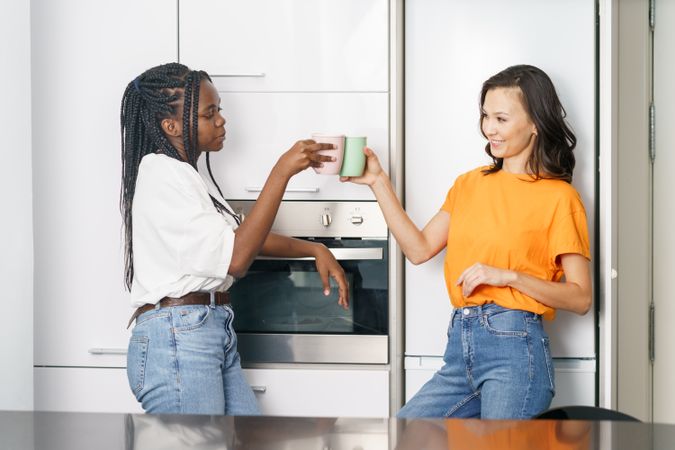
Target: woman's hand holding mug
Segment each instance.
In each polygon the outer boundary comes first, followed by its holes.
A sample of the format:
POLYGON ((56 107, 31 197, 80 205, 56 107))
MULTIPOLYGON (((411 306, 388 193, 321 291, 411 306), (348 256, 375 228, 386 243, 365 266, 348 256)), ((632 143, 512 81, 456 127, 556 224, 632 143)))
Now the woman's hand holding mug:
POLYGON ((364 147, 363 151, 366 156, 366 166, 363 175, 356 177, 340 177, 340 182, 349 182, 371 186, 375 183, 379 176, 386 175, 383 170, 379 161, 373 150, 368 147, 364 147))
POLYGON ((335 148, 333 144, 317 143, 313 140, 309 139, 307 140, 301 140, 295 143, 292 148, 285 152, 279 159, 273 170, 279 171, 288 178, 310 167, 321 167, 323 163, 333 161, 334 157, 317 153, 322 150, 329 150, 335 148))

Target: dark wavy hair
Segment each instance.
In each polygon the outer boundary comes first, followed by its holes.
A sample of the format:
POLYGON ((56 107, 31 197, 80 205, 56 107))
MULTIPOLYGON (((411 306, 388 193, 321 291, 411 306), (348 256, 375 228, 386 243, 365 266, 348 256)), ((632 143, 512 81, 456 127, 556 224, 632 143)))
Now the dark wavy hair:
MULTIPOLYGON (((189 164, 197 170, 197 163, 200 153, 197 142, 198 132, 198 112, 200 85, 202 81, 212 81, 206 72, 193 70, 179 63, 170 63, 148 69, 128 84, 124 92, 121 104, 121 137, 122 179, 120 197, 120 210, 122 215, 125 239, 125 286, 130 290, 134 275, 132 231, 132 208, 139 166, 142 158, 151 153, 160 153, 189 164), (182 105, 183 145, 187 161, 183 159, 178 151, 167 138, 161 126, 162 119, 177 117, 182 105)), ((212 201, 219 212, 226 212, 234 217, 239 222, 238 218, 215 198, 211 197, 212 201)), ((206 154, 207 168, 210 176, 221 195, 222 193, 212 174, 208 153, 206 154)))
MULTIPOLYGON (((518 88, 521 93, 523 107, 536 127, 537 133, 533 151, 527 163, 529 169, 536 179, 545 178, 561 179, 571 184, 575 161, 573 152, 577 141, 575 136, 565 119, 566 113, 559 99, 554 86, 547 74, 537 67, 529 65, 514 65, 494 75, 484 82, 481 90, 479 107, 481 113, 480 117, 481 133, 487 138, 482 129, 482 123, 484 116, 482 108, 488 91, 498 88, 518 88)), ((485 174, 493 173, 502 169, 504 159, 494 157, 487 143, 485 149, 486 153, 492 158, 493 164, 489 169, 483 170, 485 174)))

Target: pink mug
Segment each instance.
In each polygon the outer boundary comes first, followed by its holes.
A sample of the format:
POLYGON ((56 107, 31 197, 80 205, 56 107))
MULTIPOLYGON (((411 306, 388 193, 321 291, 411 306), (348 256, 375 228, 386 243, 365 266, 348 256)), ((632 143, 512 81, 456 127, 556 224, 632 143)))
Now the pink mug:
POLYGON ((314 168, 315 172, 319 174, 330 175, 339 175, 343 160, 345 136, 338 134, 332 134, 314 133, 311 138, 318 143, 326 143, 335 145, 336 149, 326 150, 322 150, 317 153, 335 157, 336 161, 329 161, 323 162, 323 167, 314 168))

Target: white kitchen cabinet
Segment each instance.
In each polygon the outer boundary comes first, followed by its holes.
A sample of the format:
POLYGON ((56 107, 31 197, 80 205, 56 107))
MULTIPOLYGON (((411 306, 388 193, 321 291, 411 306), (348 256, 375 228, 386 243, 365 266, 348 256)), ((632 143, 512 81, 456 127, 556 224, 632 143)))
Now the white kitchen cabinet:
POLYGON ((141 405, 137 402, 128 385, 126 370, 117 368, 46 367, 40 367, 34 369, 35 411, 97 412, 116 413, 143 413, 141 405))
MULTIPOLYGON (((594 265, 598 262, 595 251, 596 181, 596 70, 595 39, 597 18, 594 0, 554 1, 513 0, 507 3, 497 0, 474 2, 459 0, 407 0, 405 12, 405 207, 412 220, 421 228, 440 209, 450 188, 457 176, 479 166, 491 163, 484 150, 486 142, 479 129, 479 96, 483 81, 509 66, 520 64, 534 65, 545 71, 552 79, 567 113, 567 119, 577 138, 575 153, 576 163, 573 184, 580 194, 586 208, 594 265)), ((443 278, 443 262, 445 255, 444 251, 425 264, 416 266, 406 261, 405 269, 406 357, 441 357, 448 339, 446 335, 452 309, 443 278)), ((591 359, 595 371, 596 315, 591 311, 585 317, 562 311, 553 323, 547 321, 544 325, 551 338, 551 349, 554 357, 573 359, 581 364, 591 359)), ((585 382, 575 391, 585 397, 573 398, 578 404, 595 404, 595 373, 587 372, 585 382)), ((415 377, 406 371, 406 388, 415 377)), ((564 386, 567 375, 560 375, 559 386, 564 386)))
MULTIPOLYGON (((340 417, 389 417, 389 372, 385 369, 362 370, 358 369, 276 369, 244 369, 244 374, 254 390, 263 414, 273 416, 340 417)), ((142 408, 129 389, 125 368, 40 367, 35 369, 35 409, 42 411, 103 412, 143 413, 142 408)))
POLYGON ((245 376, 254 390, 263 414, 274 416, 339 417, 389 417, 389 371, 385 367, 376 369, 276 369, 244 369, 245 376))
POLYGON ((207 71, 214 79, 220 91, 360 91, 383 92, 388 90, 388 0, 179 0, 180 61, 193 68, 207 71))
MULTIPOLYGON (((484 150, 486 142, 479 130, 479 95, 483 81, 509 66, 517 64, 531 64, 541 68, 552 78, 578 142, 574 151, 576 160, 573 184, 580 194, 586 208, 592 252, 595 244, 596 175, 595 120, 595 4, 594 0, 548 1, 513 0, 507 3, 497 0, 474 2, 458 0, 411 0, 406 2, 405 139, 405 207, 412 220, 421 228, 440 209, 450 188, 457 176, 478 166, 491 164, 484 150), (489 53, 489 58, 477 57, 489 53), (568 33, 571 26, 576 33, 568 33)), ((444 251, 429 262, 415 266, 406 261, 406 355, 443 355, 451 308, 443 278, 444 251)), ((555 357, 595 357, 595 319, 592 311, 584 316, 561 312, 555 322, 544 324, 551 337, 552 352, 555 357)))
MULTIPOLYGON (((314 132, 340 133, 349 136, 367 136, 368 144, 378 155, 383 166, 387 168, 389 163, 388 138, 388 93, 228 93, 220 92, 221 104, 226 122, 227 135, 224 147, 218 154, 211 154, 211 163, 214 174, 227 199, 248 200, 257 198, 272 168, 280 156, 299 139, 309 139, 314 132)), ((284 199, 289 200, 374 200, 374 196, 368 187, 351 183, 340 183, 337 175, 318 175, 310 168, 294 176, 289 182, 284 199)), ((204 157, 200 164, 205 167, 204 157)), ((206 169, 202 166, 200 170, 206 173, 206 169)))
POLYGON ((129 295, 124 288, 119 202, 121 170, 120 153, 120 105, 124 88, 136 76, 151 66, 177 60, 177 2, 163 0, 96 2, 84 0, 65 0, 61 1, 33 0, 32 5, 32 74, 34 243, 35 329, 34 364, 40 366, 124 367, 126 356, 118 354, 93 354, 88 350, 97 348, 115 353, 127 349, 128 332, 125 328, 132 311, 129 305, 129 295))
MULTIPOLYGON (((594 360, 578 360, 554 359, 554 370, 556 393, 551 403, 551 407, 574 405, 580 405, 595 406, 595 380, 596 364, 594 360)), ((432 377, 434 373, 443 366, 443 359, 439 357, 406 357, 404 362, 406 375, 405 392, 406 403, 432 377)))

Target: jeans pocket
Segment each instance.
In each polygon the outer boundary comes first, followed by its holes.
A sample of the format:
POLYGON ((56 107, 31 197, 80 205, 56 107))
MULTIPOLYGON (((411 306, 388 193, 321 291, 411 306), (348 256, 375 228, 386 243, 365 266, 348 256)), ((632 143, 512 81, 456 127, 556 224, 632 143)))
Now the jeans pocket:
POLYGON ((174 329, 175 332, 186 332, 201 328, 207 321, 212 311, 211 307, 204 305, 200 305, 196 306, 191 306, 176 308, 174 315, 177 317, 175 320, 176 325, 174 329))
POLYGON ((550 343, 548 337, 542 337, 542 344, 543 348, 546 367, 551 390, 554 396, 555 394, 555 379, 553 363, 550 350, 550 343))
POLYGON ((524 338, 528 336, 527 327, 524 317, 524 312, 517 310, 505 310, 505 311, 489 314, 485 314, 483 317, 483 322, 485 327, 488 332, 496 336, 513 337, 519 337, 524 338))
POLYGON ((138 398, 138 395, 144 386, 145 376, 145 372, 149 339, 147 336, 132 336, 129 343, 127 357, 127 375, 130 387, 135 396, 138 398))

